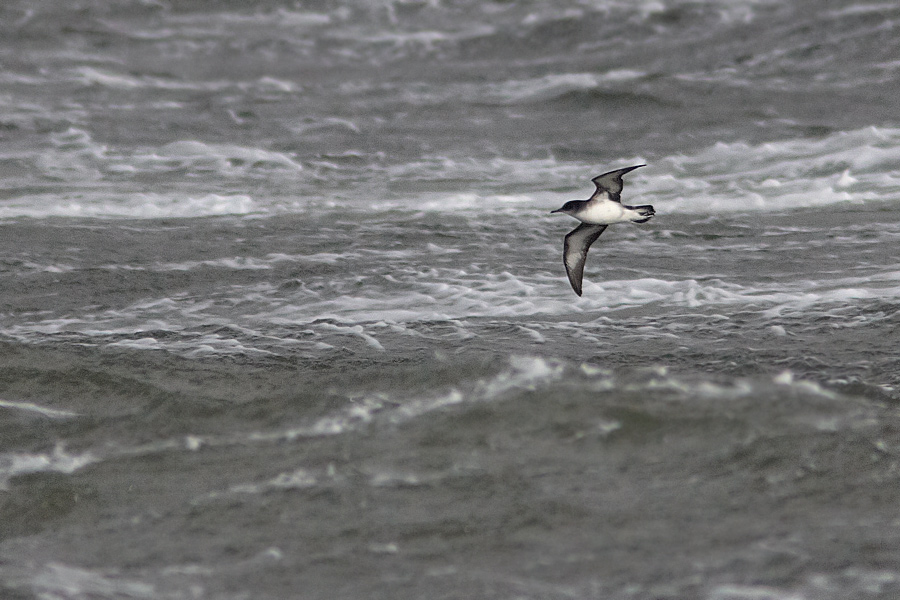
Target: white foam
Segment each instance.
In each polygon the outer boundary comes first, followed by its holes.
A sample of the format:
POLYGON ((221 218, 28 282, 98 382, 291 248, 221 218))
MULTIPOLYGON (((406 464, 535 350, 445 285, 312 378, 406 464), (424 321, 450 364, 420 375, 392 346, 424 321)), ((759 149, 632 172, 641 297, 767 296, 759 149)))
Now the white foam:
POLYGON ((893 175, 900 142, 900 129, 868 127, 858 130, 837 133, 818 139, 796 139, 752 145, 744 143, 719 143, 693 155, 669 157, 654 164, 646 179, 636 181, 636 189, 644 193, 643 199, 656 205, 658 212, 699 213, 716 213, 740 211, 779 211, 834 204, 889 200, 895 198, 900 182, 893 175))
POLYGON ((401 422, 450 406, 462 403, 466 400, 466 396, 457 389, 451 389, 448 393, 433 397, 431 397, 409 400, 405 402, 391 413, 390 417, 393 422, 401 422))
MULTIPOLYGON (((423 105, 457 101, 462 98, 469 102, 508 105, 535 102, 556 98, 570 92, 603 89, 619 90, 623 84, 645 77, 645 72, 628 69, 615 69, 602 73, 586 72, 556 73, 539 77, 498 82, 458 83, 443 85, 431 85, 425 88, 404 90, 403 94, 407 101, 423 105)), ((446 38, 438 36, 428 42, 432 44, 442 41, 446 38)))
MULTIPOLYGON (((334 38, 344 40, 356 44, 383 46, 389 45, 396 51, 422 51, 430 53, 437 52, 441 45, 450 42, 458 42, 468 39, 492 34, 496 31, 495 27, 477 21, 457 29, 440 30, 434 29, 423 29, 407 31, 397 26, 376 30, 347 29, 333 32, 334 38)), ((387 4, 388 9, 393 10, 392 4, 387 4)))
POLYGON ((362 325, 341 326, 330 323, 320 323, 319 327, 323 329, 339 333, 358 337, 365 341, 368 345, 376 350, 383 352, 385 349, 375 337, 365 331, 362 325))
POLYGON ((52 452, 32 454, 24 453, 10 453, 0 454, 0 490, 8 489, 9 479, 18 475, 40 472, 56 472, 70 474, 96 461, 96 457, 89 452, 78 454, 69 454, 59 443, 52 452))
POLYGON ((50 563, 43 566, 31 581, 31 586, 41 599, 82 598, 119 598, 155 600, 168 597, 175 597, 156 589, 154 585, 138 581, 112 577, 91 570, 74 567, 59 563, 50 563))
POLYGON ((177 168, 188 168, 214 171, 226 175, 244 175, 251 169, 262 169, 268 171, 283 169, 293 174, 303 170, 302 165, 283 153, 271 151, 260 148, 239 146, 235 144, 212 144, 194 140, 181 140, 164 145, 153 154, 135 157, 138 164, 145 163, 156 163, 166 170, 172 169, 172 160, 177 162, 177 168))
MULTIPOLYGON (((524 356, 515 356, 510 359, 510 365, 493 376, 476 381, 467 389, 449 388, 430 395, 408 398, 392 398, 382 394, 372 394, 355 400, 340 410, 320 418, 313 422, 284 430, 249 433, 244 441, 254 443, 274 443, 312 437, 337 436, 358 430, 376 422, 401 423, 461 404, 502 401, 506 399, 509 392, 515 390, 534 390, 560 379, 564 371, 564 365, 538 357, 524 356)), ((304 476, 303 482, 310 480, 304 476)))
MULTIPOLYGON (((355 350, 365 347, 384 353, 395 335, 422 335, 405 324, 439 320, 451 328, 443 335, 464 341, 474 335, 462 320, 484 317, 499 318, 583 314, 602 319, 613 311, 644 306, 677 307, 683 309, 748 308, 768 319, 813 311, 826 313, 864 302, 900 298, 900 270, 850 277, 740 284, 726 279, 599 278, 585 280, 585 296, 574 298, 559 273, 541 272, 527 277, 508 272, 491 273, 450 267, 397 268, 384 286, 344 287, 334 294, 324 294, 301 286, 285 288, 266 282, 230 289, 228 307, 215 298, 173 297, 148 298, 126 306, 61 318, 53 316, 6 324, 1 333, 24 341, 56 336, 74 336, 85 344, 90 337, 105 345, 136 350, 167 350, 191 355, 216 354, 226 355, 271 353, 270 341, 312 351, 344 347, 355 350), (196 327, 220 324, 234 329, 234 333, 195 333, 196 327), (158 339, 152 331, 180 332, 179 336, 158 339), (299 340, 294 329, 297 323, 309 323, 299 340), (273 338, 272 328, 287 328, 273 338)), ((208 264, 215 267, 264 269, 288 256, 269 255, 260 260, 211 260, 208 264)), ((547 340, 540 328, 517 325, 519 333, 538 344, 547 340)), ((202 260, 195 264, 150 265, 150 269, 194 268, 208 263, 202 260)), ((679 333, 630 329, 629 335, 655 337, 679 333)), ((782 324, 774 324, 767 330, 770 335, 786 337, 793 335, 782 324)), ((834 326, 855 327, 868 322, 861 319, 839 319, 834 326)), ((573 335, 590 336, 577 330, 573 335)))
POLYGON ((68 418, 80 416, 77 413, 67 411, 47 408, 28 402, 22 402, 8 401, 0 399, 0 408, 5 408, 35 413, 50 418, 68 418))
MULTIPOLYGON (((198 80, 192 79, 184 80, 147 76, 136 76, 85 66, 73 68, 74 79, 86 86, 99 86, 119 90, 159 89, 164 90, 194 90, 210 92, 220 92, 230 89, 245 91, 255 91, 259 93, 275 93, 292 94, 300 91, 300 86, 293 82, 269 76, 264 76, 254 80, 243 81, 225 80, 198 80)), ((116 108, 134 108, 127 106, 119 106, 116 108)), ((174 107, 182 107, 177 102, 174 107)))
MULTIPOLYGON (((305 165, 287 153, 262 148, 185 139, 154 148, 140 148, 127 155, 93 141, 87 132, 74 128, 54 136, 54 148, 24 156, 12 154, 10 158, 29 160, 41 175, 68 183, 64 191, 16 196, 0 203, 0 217, 42 217, 179 218, 231 214, 273 214, 340 209, 375 211, 408 210, 475 214, 488 211, 544 210, 571 196, 586 197, 591 189, 589 178, 599 167, 550 158, 477 160, 425 155, 415 161, 385 165, 383 158, 362 156, 369 164, 332 164, 327 175, 352 187, 325 200, 311 184, 322 172, 305 175, 305 165), (146 193, 125 189, 109 190, 108 177, 184 175, 183 171, 218 182, 209 188, 220 188, 222 177, 244 190, 250 181, 266 180, 267 185, 301 185, 297 193, 252 198, 243 193, 194 192, 146 193), (359 194, 357 189, 383 179, 421 187, 422 192, 359 194), (564 196, 558 190, 568 188, 573 191, 564 196)), ((653 203, 659 213, 726 213, 740 211, 781 211, 804 207, 889 200, 896 197, 900 186, 894 165, 900 142, 900 129, 870 127, 814 139, 794 139, 754 145, 739 142, 716 144, 691 155, 677 155, 658 160, 628 181, 627 201, 653 203)), ((603 75, 566 73, 510 86, 503 94, 545 93, 549 89, 602 85, 603 75)), ((610 78, 639 77, 640 73, 609 73, 610 78)), ((645 162, 640 156, 623 158, 617 164, 645 162)))
POLYGON ((809 600, 804 594, 794 593, 767 586, 761 586, 729 584, 715 586, 708 597, 711 600, 809 600))
POLYGON ((549 97, 554 97, 572 91, 592 90, 602 88, 604 84, 618 82, 636 80, 646 75, 642 72, 628 69, 619 69, 600 74, 586 72, 553 74, 525 80, 508 80, 498 84, 488 84, 483 93, 486 99, 510 104, 540 100, 549 97))
POLYGON ((869 3, 858 3, 827 11, 832 18, 841 19, 848 17, 873 13, 882 13, 886 11, 895 10, 897 6, 894 2, 873 2, 869 3))
POLYGON ((526 356, 511 356, 510 361, 510 369, 500 373, 492 379, 480 382, 475 393, 485 400, 495 400, 512 390, 517 389, 534 390, 549 383, 561 378, 565 367, 560 363, 552 362, 540 357, 526 356))
POLYGON ((20 196, 0 204, 0 218, 16 218, 20 217, 39 218, 55 217, 130 218, 136 219, 181 218, 227 215, 243 215, 263 211, 262 207, 252 197, 242 194, 228 195, 211 193, 196 195, 177 193, 168 194, 150 193, 133 193, 113 194, 106 192, 96 192, 89 194, 76 193, 29 195, 20 196))
POLYGON ((86 85, 100 85, 106 87, 122 89, 135 89, 143 86, 139 79, 130 76, 103 71, 91 67, 83 66, 75 69, 74 72, 78 79, 86 85))
POLYGON ((27 183, 34 177, 60 182, 58 191, 34 194, 12 195, 0 203, 0 218, 31 217, 178 218, 271 211, 282 212, 296 210, 296 199, 292 197, 280 206, 278 200, 257 201, 242 193, 228 194, 215 192, 222 188, 221 180, 258 179, 277 182, 280 178, 295 183, 305 167, 286 153, 234 144, 216 144, 195 140, 180 140, 157 147, 140 147, 127 152, 95 142, 89 132, 77 127, 51 135, 51 147, 37 151, 11 152, 2 158, 26 164, 20 187, 28 188, 27 183), (198 193, 196 184, 173 186, 170 193, 136 191, 133 185, 119 180, 139 175, 167 177, 175 171, 177 181, 183 179, 185 171, 197 178, 208 178, 208 183, 198 193))
MULTIPOLYGON (((315 486, 319 479, 312 473, 305 469, 300 468, 290 472, 284 472, 279 474, 273 478, 260 483, 250 483, 233 485, 228 490, 227 494, 260 494, 272 490, 284 490, 307 489, 315 486)), ((214 493, 211 497, 217 497, 223 495, 220 493, 214 493)))
MULTIPOLYGON (((674 155, 656 161, 627 182, 626 201, 655 204, 659 214, 676 213, 716 214, 743 211, 781 211, 818 206, 892 200, 900 190, 900 178, 896 177, 895 161, 900 144, 900 128, 867 127, 857 130, 835 133, 823 138, 793 139, 756 144, 740 142, 715 144, 690 155, 674 155)), ((379 210, 407 209, 473 213, 530 207, 542 210, 560 203, 559 189, 570 187, 574 197, 586 197, 592 189, 588 178, 596 173, 598 165, 551 159, 524 159, 463 160, 440 156, 423 156, 419 160, 385 167, 382 175, 390 179, 421 183, 422 190, 445 181, 476 181, 477 190, 411 193, 403 197, 366 198, 367 206, 379 210)), ((602 76, 584 73, 556 75, 520 82, 509 82, 495 93, 507 99, 522 98, 564 88, 585 89, 604 84, 602 76)), ((616 164, 635 164, 646 162, 642 156, 622 157, 616 164)), ((639 72, 627 76, 640 77, 639 72)))
MULTIPOLYGON (((132 271, 189 271, 201 268, 216 268, 251 271, 258 270, 270 270, 281 262, 298 263, 333 264, 361 257, 364 252, 339 254, 333 253, 299 254, 269 253, 262 257, 245 257, 237 256, 214 259, 164 263, 160 262, 144 265, 118 264, 114 263, 103 265, 97 268, 113 271, 119 270, 132 271)), ((66 265, 45 266, 33 265, 34 270, 51 271, 58 268, 60 272, 69 271, 74 268, 66 265)), ((432 251, 436 254, 450 254, 460 251, 454 249, 438 250, 432 251)), ((394 257, 403 251, 388 252, 394 257)))
POLYGON ((514 316, 549 312, 566 314, 570 309, 572 301, 558 290, 558 279, 537 285, 532 281, 504 272, 487 274, 469 273, 463 270, 440 268, 426 274, 415 272, 394 274, 396 281, 412 288, 402 293, 388 294, 377 292, 346 294, 324 300, 307 300, 302 304, 279 307, 273 315, 285 323, 325 318, 354 322, 365 321, 401 322, 433 319, 442 320, 473 316, 514 316))

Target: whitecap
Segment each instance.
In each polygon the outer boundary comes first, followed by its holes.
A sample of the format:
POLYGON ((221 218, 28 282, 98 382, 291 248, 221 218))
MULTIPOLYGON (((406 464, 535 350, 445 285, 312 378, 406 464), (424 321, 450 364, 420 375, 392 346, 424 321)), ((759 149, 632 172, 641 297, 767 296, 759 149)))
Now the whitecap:
POLYGON ((475 395, 483 400, 496 400, 513 390, 534 390, 557 380, 563 375, 564 365, 541 357, 529 356, 515 356, 510 357, 510 368, 501 372, 492 378, 479 382, 476 388, 475 395))
POLYGON ((51 453, 8 453, 0 454, 0 490, 8 489, 9 480, 13 477, 24 474, 42 472, 54 472, 70 474, 98 460, 92 453, 71 454, 67 452, 62 444, 57 444, 51 453))
POLYGON ((753 145, 742 142, 718 143, 693 155, 670 156, 654 165, 645 178, 633 182, 635 193, 656 205, 658 211, 711 214, 744 211, 782 211, 815 206, 889 200, 895 197, 898 181, 891 175, 895 170, 897 153, 900 148, 900 128, 867 127, 862 129, 832 134, 824 138, 784 140, 753 145))
POLYGON ((250 196, 239 194, 230 195, 209 193, 197 195, 181 193, 164 194, 158 193, 136 193, 110 194, 106 192, 93 193, 32 194, 20 196, 0 203, 0 218, 28 217, 32 218, 65 217, 120 218, 135 219, 179 218, 226 215, 242 215, 265 210, 250 196))
POLYGON ((273 490, 292 490, 313 488, 318 482, 318 478, 311 472, 303 468, 299 468, 289 472, 283 472, 268 480, 257 483, 246 483, 233 485, 224 493, 218 492, 210 494, 207 498, 216 498, 224 495, 247 494, 261 494, 273 490))
POLYGON ((96 571, 51 562, 43 566, 31 581, 30 585, 40 598, 121 598, 155 600, 169 596, 169 594, 161 595, 154 585, 134 580, 112 577, 96 571))
POLYGON ((164 145, 153 155, 139 156, 135 157, 137 162, 160 163, 166 170, 171 168, 169 161, 174 160, 179 161, 179 167, 202 168, 213 168, 224 174, 244 173, 253 168, 282 169, 295 173, 303 170, 302 165, 283 153, 265 150, 261 148, 245 147, 234 144, 212 144, 194 140, 181 140, 164 145))
POLYGON ((26 402, 7 401, 0 399, 0 408, 4 408, 38 414, 45 417, 62 419, 76 417, 80 415, 74 412, 43 407, 32 403, 26 402))
POLYGON ((715 587, 707 597, 710 600, 807 600, 806 595, 783 590, 768 586, 729 584, 722 584, 715 587))
POLYGON ((568 91, 597 89, 601 84, 604 78, 592 73, 583 72, 581 73, 570 73, 552 74, 536 78, 524 80, 510 80, 497 84, 492 84, 487 89, 487 97, 506 103, 515 103, 532 101, 551 96, 557 96, 568 91))
POLYGON ((145 86, 139 79, 131 76, 114 73, 100 70, 92 67, 83 66, 77 67, 74 71, 80 81, 86 85, 101 85, 99 86, 121 89, 133 89, 145 86))
POLYGON ((845 169, 840 176, 836 184, 837 187, 842 188, 850 187, 850 186, 858 182, 859 180, 850 174, 850 169, 845 169))
POLYGON ((321 323, 317 326, 322 329, 359 337, 371 347, 384 353, 385 349, 375 337, 365 331, 362 325, 341 326, 330 323, 321 323))

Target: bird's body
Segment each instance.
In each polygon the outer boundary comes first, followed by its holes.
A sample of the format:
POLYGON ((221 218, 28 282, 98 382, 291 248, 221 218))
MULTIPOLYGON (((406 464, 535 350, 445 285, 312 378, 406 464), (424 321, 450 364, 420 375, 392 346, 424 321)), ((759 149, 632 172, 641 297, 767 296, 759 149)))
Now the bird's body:
POLYGON ((564 245, 564 262, 569 280, 576 294, 581 296, 583 272, 588 249, 610 224, 625 222, 643 223, 649 220, 656 212, 651 205, 629 206, 621 204, 620 196, 623 186, 622 175, 645 165, 638 165, 608 172, 593 178, 596 190, 590 199, 568 201, 561 208, 550 212, 567 214, 582 222, 578 227, 566 235, 564 245))
POLYGON ((584 223, 595 225, 607 225, 617 223, 634 221, 642 219, 646 216, 631 207, 627 207, 618 202, 607 200, 590 200, 585 202, 585 205, 577 213, 572 215, 584 223))

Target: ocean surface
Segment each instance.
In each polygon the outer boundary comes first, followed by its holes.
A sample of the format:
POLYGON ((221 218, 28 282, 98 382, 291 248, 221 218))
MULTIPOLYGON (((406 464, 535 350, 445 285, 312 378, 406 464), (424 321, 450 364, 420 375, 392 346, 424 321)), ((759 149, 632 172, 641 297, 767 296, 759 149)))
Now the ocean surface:
POLYGON ((900 598, 900 3, 808 0, 317 1, 9 0, 0 4, 0 597, 4 600, 863 600, 900 598), (653 221, 611 226, 589 252, 582 298, 570 289, 562 262, 562 237, 578 223, 548 211, 594 192, 590 179, 606 170, 644 163, 625 178, 624 203, 655 205, 653 221))

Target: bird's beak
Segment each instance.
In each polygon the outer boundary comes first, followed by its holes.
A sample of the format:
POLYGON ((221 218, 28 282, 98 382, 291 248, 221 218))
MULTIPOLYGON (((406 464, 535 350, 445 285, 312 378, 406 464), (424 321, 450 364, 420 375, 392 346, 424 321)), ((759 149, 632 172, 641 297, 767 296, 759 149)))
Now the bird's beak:
POLYGON ((557 210, 550 211, 550 214, 561 212, 562 212, 562 209, 555 209, 557 210))

